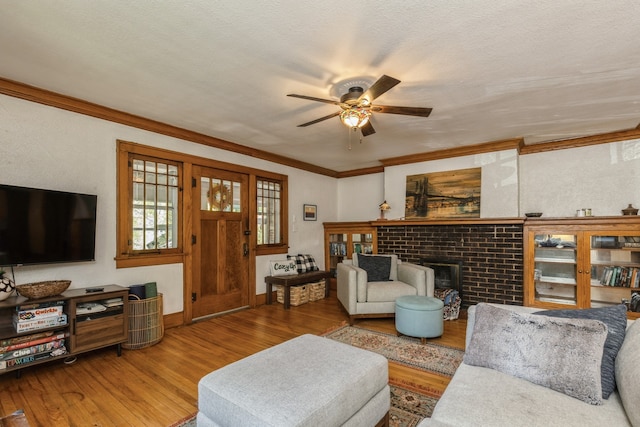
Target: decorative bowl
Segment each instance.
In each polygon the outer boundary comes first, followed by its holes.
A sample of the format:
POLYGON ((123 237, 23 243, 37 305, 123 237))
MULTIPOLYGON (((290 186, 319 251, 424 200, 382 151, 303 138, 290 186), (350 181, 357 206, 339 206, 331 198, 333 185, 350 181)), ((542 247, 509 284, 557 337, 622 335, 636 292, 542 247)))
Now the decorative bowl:
POLYGON ((63 292, 70 286, 71 282, 70 280, 59 280, 55 281, 49 281, 37 282, 28 284, 16 285, 16 288, 19 294, 28 298, 29 299, 33 299, 44 298, 61 294, 63 292))
POLYGON ((542 212, 528 212, 530 213, 525 213, 525 216, 528 217, 540 217, 542 216, 542 212))

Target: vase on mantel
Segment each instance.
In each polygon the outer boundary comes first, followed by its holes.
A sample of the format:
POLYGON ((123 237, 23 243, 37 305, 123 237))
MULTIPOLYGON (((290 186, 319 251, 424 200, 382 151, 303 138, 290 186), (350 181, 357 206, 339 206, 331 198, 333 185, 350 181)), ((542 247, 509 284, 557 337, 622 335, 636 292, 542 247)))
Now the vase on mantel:
POLYGON ((5 276, 5 272, 0 269, 0 301, 4 301, 6 299, 14 292, 15 288, 15 284, 10 278, 5 276))
POLYGON ((632 204, 629 204, 628 207, 622 210, 623 215, 637 215, 638 213, 638 209, 633 207, 632 204))

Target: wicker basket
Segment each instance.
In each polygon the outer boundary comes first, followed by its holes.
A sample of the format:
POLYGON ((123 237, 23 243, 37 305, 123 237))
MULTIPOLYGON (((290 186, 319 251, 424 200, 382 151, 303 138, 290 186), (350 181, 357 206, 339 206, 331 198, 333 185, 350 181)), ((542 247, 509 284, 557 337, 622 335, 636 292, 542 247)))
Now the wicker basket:
POLYGON ((309 284, 309 301, 315 301, 320 300, 325 298, 325 281, 324 280, 317 282, 309 284))
POLYGON ((19 294, 28 298, 29 299, 36 299, 49 297, 61 294, 63 292, 70 286, 71 282, 70 280, 59 280, 55 281, 49 281, 37 282, 28 284, 16 285, 16 288, 19 294))
POLYGON ((157 343, 162 340, 164 334, 163 313, 163 295, 159 292, 156 297, 128 301, 128 316, 129 322, 128 335, 129 335, 127 343, 122 344, 122 348, 134 350, 148 347, 157 343))
MULTIPOLYGON (((290 306, 298 306, 309 302, 309 285, 303 285, 301 286, 290 286, 290 306)), ((277 301, 280 303, 284 303, 284 287, 280 285, 276 285, 277 301)))

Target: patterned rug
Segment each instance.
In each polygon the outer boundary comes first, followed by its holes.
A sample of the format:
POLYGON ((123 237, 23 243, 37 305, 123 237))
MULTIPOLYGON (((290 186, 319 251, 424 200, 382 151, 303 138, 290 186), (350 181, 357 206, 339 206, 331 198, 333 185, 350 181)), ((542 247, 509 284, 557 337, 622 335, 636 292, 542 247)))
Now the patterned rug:
POLYGON ((386 357, 389 361, 430 372, 452 377, 462 360, 464 352, 458 349, 431 343, 421 344, 419 339, 402 336, 398 336, 351 326, 343 326, 331 332, 324 334, 325 337, 380 354, 386 357))
MULTIPOLYGON (((422 344, 419 339, 393 335, 346 325, 322 335, 328 338, 381 354, 391 362, 445 376, 452 377, 461 362, 464 352, 458 349, 430 343, 422 344)), ((440 392, 429 388, 390 379, 389 383, 391 392, 390 427, 414 427, 423 419, 430 416, 440 396, 440 392)), ((171 425, 171 427, 196 427, 195 413, 171 425)))

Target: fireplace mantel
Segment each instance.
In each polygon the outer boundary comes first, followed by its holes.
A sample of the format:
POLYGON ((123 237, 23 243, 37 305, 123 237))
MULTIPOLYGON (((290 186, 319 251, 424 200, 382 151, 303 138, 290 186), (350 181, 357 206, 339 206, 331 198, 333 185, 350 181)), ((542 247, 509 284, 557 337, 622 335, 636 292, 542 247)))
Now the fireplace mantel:
POLYGON ((368 222, 374 226, 413 226, 446 225, 470 225, 505 224, 524 224, 526 218, 522 217, 502 217, 498 218, 445 218, 435 219, 413 220, 375 220, 368 222))

